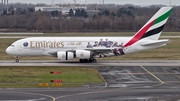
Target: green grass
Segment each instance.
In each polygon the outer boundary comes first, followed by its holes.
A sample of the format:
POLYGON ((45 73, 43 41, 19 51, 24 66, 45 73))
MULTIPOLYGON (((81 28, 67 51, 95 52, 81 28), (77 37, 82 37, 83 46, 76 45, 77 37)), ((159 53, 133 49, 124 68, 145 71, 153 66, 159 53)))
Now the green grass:
POLYGON ((29 66, 25 67, 10 67, 0 66, 0 88, 7 87, 39 87, 38 83, 49 83, 50 87, 52 86, 52 83, 50 83, 50 80, 60 79, 63 80, 63 87, 71 87, 82 86, 82 85, 91 83, 98 84, 104 83, 104 82, 99 73, 96 69, 91 68, 75 67, 46 67, 48 66, 42 67, 33 67, 29 66), (50 74, 51 71, 60 71, 63 73, 59 74, 50 74))

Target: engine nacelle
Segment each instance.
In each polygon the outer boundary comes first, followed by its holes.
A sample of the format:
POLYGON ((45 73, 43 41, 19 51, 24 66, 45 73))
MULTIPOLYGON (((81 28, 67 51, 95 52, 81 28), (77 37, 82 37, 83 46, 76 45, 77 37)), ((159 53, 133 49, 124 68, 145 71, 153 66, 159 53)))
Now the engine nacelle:
POLYGON ((58 59, 63 60, 70 60, 74 58, 74 54, 71 52, 64 51, 61 51, 57 52, 57 55, 58 59))
POLYGON ((90 51, 82 50, 76 50, 76 58, 83 59, 89 59, 91 56, 91 52, 90 51))

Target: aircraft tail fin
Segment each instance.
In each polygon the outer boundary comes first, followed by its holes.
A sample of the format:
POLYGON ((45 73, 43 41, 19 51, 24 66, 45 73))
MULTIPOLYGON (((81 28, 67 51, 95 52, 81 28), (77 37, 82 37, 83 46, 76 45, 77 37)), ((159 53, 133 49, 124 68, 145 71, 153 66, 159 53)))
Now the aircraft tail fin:
POLYGON ((138 41, 138 40, 145 39, 158 40, 163 29, 165 25, 165 24, 167 21, 172 10, 172 7, 162 7, 147 23, 133 36, 131 40, 124 45, 126 47, 131 45, 138 41))

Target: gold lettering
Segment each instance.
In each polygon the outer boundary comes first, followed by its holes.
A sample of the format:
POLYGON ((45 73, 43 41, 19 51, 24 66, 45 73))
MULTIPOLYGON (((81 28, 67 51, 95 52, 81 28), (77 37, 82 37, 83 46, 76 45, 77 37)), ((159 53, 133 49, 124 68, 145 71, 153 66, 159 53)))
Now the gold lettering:
POLYGON ((56 41, 54 41, 53 48, 56 48, 56 41))
POLYGON ((81 42, 77 42, 76 45, 81 45, 81 42))
POLYGON ((45 47, 47 48, 48 47, 48 43, 50 43, 46 41, 46 43, 45 47))
POLYGON ((30 46, 31 48, 35 48, 33 45, 34 41, 30 41, 30 46))
POLYGON ((58 48, 62 47, 58 45, 61 45, 61 42, 57 42, 56 45, 57 49, 58 48))
POLYGON ((53 48, 53 43, 49 41, 48 44, 49 44, 49 48, 53 48))
POLYGON ((74 45, 74 42, 71 42, 71 45, 74 45))
POLYGON ((67 45, 73 45, 71 46, 76 45, 81 45, 83 43, 79 42, 68 42, 67 45))
POLYGON ((43 42, 36 42, 36 48, 41 48, 43 46, 43 42))
POLYGON ((46 41, 43 41, 43 48, 46 48, 46 41))
POLYGON ((61 41, 62 49, 64 47, 64 43, 62 42, 61 41))
MULTIPOLYGON (((64 46, 63 42, 59 42, 53 41, 54 42, 50 41, 30 41, 30 47, 33 48, 63 48, 64 46)), ((73 42, 69 44, 75 44, 73 42)))

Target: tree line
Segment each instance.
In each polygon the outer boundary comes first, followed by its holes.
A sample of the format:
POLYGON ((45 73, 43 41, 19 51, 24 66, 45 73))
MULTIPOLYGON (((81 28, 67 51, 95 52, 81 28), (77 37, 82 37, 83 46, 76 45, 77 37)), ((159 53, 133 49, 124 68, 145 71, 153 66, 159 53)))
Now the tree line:
MULTIPOLYGON (((76 9, 74 14, 73 9, 70 9, 69 14, 65 15, 62 14, 62 12, 55 11, 49 12, 37 11, 36 13, 33 7, 23 8, 18 8, 14 11, 13 7, 9 8, 9 13, 5 12, 0 16, 0 31, 28 31, 49 32, 72 32, 76 31, 80 32, 89 31, 136 31, 140 29, 160 8, 158 7, 148 7, 130 6, 120 7, 116 6, 118 7, 108 8, 98 8, 99 12, 98 12, 92 16, 89 16, 85 9, 76 9)), ((174 7, 171 15, 165 27, 166 32, 167 31, 180 31, 180 7, 176 6, 178 7, 174 7)))

